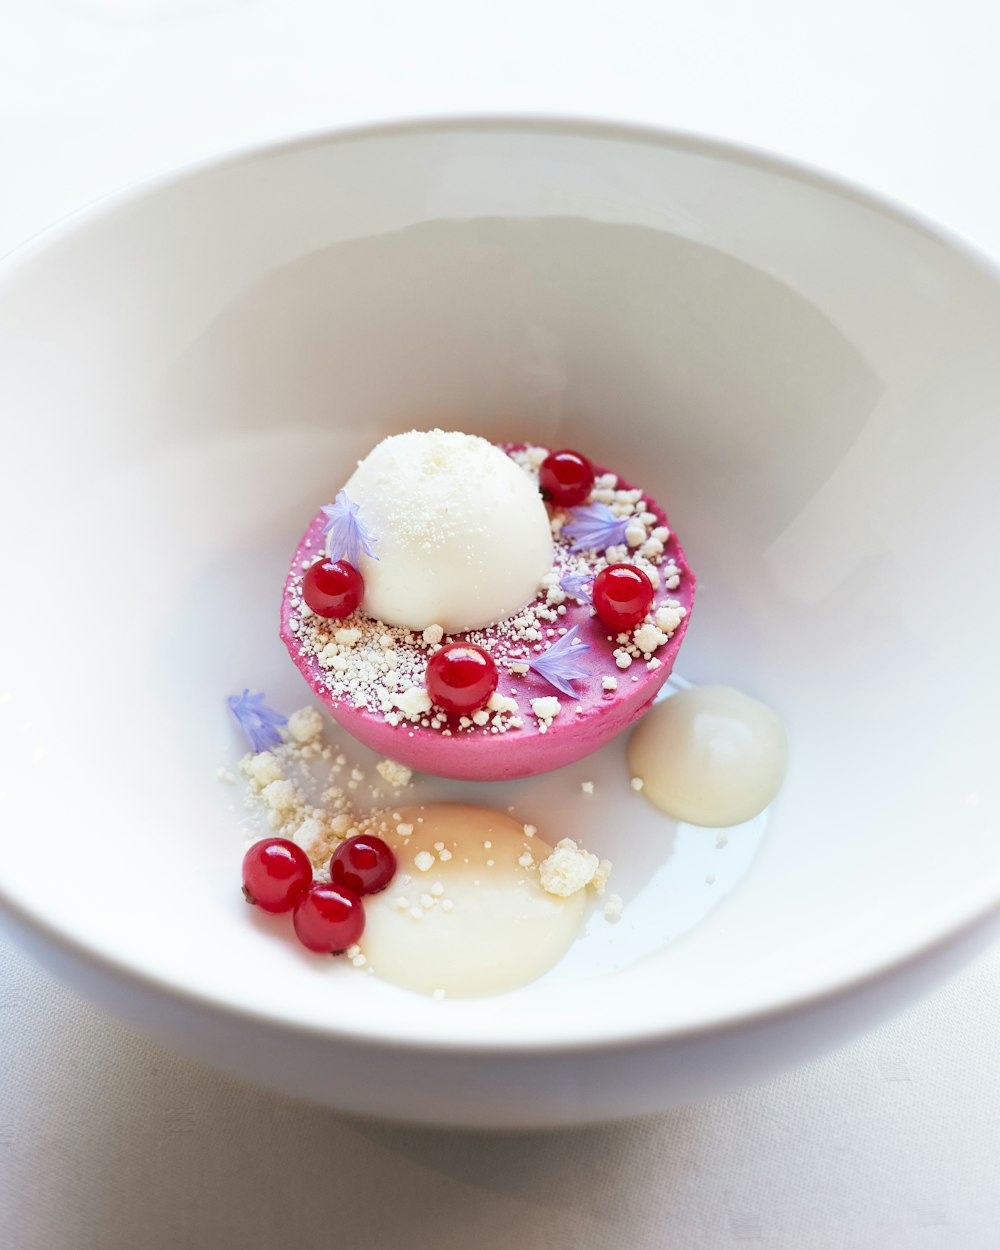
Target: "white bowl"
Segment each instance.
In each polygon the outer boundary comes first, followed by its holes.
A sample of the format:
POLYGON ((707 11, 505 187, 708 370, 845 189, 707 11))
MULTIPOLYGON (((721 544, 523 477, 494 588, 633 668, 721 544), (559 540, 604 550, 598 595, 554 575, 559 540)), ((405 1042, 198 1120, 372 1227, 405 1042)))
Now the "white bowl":
POLYGON ((1000 285, 988 266, 953 239, 860 191, 767 157, 695 139, 605 125, 521 120, 423 123, 320 136, 219 161, 122 196, 54 229, 0 271, 0 407, 6 426, 1 522, 8 677, 0 693, 0 894, 16 932, 73 984, 188 1053, 278 1089, 350 1110, 453 1124, 558 1124, 636 1114, 719 1092, 830 1045, 916 992, 987 939, 1000 899, 997 845, 996 476, 1000 399, 1000 285), (569 958, 547 978, 505 998, 433 1003, 299 951, 246 909, 239 895, 240 813, 215 771, 240 753, 223 696, 248 684, 288 710, 308 696, 276 635, 285 564, 306 521, 380 435, 432 421, 502 438, 575 445, 645 485, 668 509, 699 579, 699 599, 678 668, 689 681, 732 683, 781 710, 793 743, 790 776, 773 810, 716 848, 714 832, 673 826, 628 789, 621 741, 566 773, 495 788, 427 782, 423 793, 516 805, 545 828, 571 828, 614 858, 626 913, 617 927, 596 916, 569 958), (598 782, 589 807, 578 783, 598 782))

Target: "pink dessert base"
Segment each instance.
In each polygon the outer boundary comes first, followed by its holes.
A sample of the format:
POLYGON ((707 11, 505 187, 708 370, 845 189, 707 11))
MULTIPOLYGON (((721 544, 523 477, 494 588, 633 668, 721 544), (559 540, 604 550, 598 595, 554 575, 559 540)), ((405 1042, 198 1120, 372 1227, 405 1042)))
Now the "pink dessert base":
MULTIPOLYGON (((653 611, 667 598, 680 603, 687 611, 671 638, 654 653, 660 667, 648 669, 645 661, 637 658, 626 670, 618 669, 613 652, 617 644, 614 633, 593 614, 589 605, 566 598, 567 611, 558 627, 580 626, 579 639, 591 647, 579 662, 588 670, 589 680, 577 683, 579 693, 574 699, 561 694, 533 671, 522 677, 511 675, 501 662, 498 692, 517 699, 524 727, 496 734, 488 729, 455 730, 450 736, 405 720, 395 726, 385 720, 382 713, 355 707, 332 696, 325 683, 327 672, 314 656, 304 654, 290 625, 295 611, 292 604, 302 583, 303 563, 310 564, 323 549, 323 512, 314 517, 295 552, 283 593, 280 635, 303 677, 337 722, 362 744, 416 771, 459 780, 494 781, 521 778, 555 770, 595 752, 646 712, 671 672, 687 627, 694 599, 695 580, 675 535, 671 534, 662 559, 673 558, 680 573, 680 586, 670 591, 661 585, 654 594, 653 611), (562 709, 544 733, 531 710, 531 699, 555 695, 562 709), (608 693, 602 689, 604 676, 614 676, 618 688, 608 693)), ((646 509, 657 517, 658 524, 668 526, 666 515, 655 502, 644 495, 646 509)), ((618 490, 633 489, 619 478, 618 490)), ((461 633, 448 640, 462 640, 461 633)))

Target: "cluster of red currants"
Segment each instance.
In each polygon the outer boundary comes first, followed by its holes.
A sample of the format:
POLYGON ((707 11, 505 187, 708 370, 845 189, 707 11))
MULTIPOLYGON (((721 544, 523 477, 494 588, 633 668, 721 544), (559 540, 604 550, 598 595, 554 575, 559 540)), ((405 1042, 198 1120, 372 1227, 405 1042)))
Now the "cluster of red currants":
POLYGON ((365 925, 363 896, 376 893, 387 887, 396 872, 396 858, 391 848, 379 837, 360 835, 341 842, 330 860, 330 883, 314 881, 312 866, 304 850, 291 840, 269 837, 252 845, 244 856, 242 872, 244 898, 272 914, 293 911, 293 926, 299 941, 309 949, 320 953, 339 954, 356 944, 361 938, 365 925))

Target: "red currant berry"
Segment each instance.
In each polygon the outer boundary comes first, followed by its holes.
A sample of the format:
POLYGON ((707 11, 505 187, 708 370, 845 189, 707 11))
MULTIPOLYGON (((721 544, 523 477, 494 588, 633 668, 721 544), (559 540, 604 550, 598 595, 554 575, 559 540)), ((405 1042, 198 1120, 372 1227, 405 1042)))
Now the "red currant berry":
POLYGON ((652 584, 644 572, 629 564, 616 564, 604 568, 595 576, 592 593, 593 605, 598 616, 604 624, 617 631, 632 630, 643 620, 651 605, 654 593, 652 584))
POLYGON ((294 929, 300 942, 311 950, 321 953, 338 954, 358 942, 364 930, 365 918, 363 905, 358 895, 340 885, 315 882, 296 902, 293 918, 294 929))
POLYGON ((480 646, 470 643, 453 643, 441 647, 429 660, 426 672, 426 684, 428 693, 433 702, 446 711, 457 714, 468 714, 484 706, 498 686, 498 671, 492 656, 480 646))
POLYGON ((317 615, 330 619, 341 619, 350 615, 359 606, 364 594, 364 583, 360 572, 344 559, 333 564, 325 560, 319 560, 306 571, 303 579, 302 596, 306 603, 317 615))
POLYGON ((244 855, 242 870, 243 890, 246 900, 269 912, 284 912, 290 910, 312 882, 312 868, 304 849, 287 839, 271 838, 256 842, 244 855))
POLYGON ((348 839, 339 845, 331 858, 330 873, 333 884, 344 887, 358 895, 374 894, 384 889, 392 879, 396 871, 396 858, 391 848, 381 839, 375 836, 360 835, 348 839))
POLYGON ((594 470, 589 460, 576 451, 566 449, 552 452, 541 464, 539 472, 539 486, 544 497, 559 506, 568 507, 583 503, 589 495, 595 480, 594 470))

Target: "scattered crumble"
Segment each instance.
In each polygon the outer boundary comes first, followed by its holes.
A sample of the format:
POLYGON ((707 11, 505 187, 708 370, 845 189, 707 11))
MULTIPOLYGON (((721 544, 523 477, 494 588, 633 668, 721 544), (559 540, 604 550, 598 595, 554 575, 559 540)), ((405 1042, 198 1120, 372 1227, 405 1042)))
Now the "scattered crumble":
POLYGON ((644 787, 644 782, 642 778, 638 777, 632 777, 630 781, 630 786, 633 791, 640 792, 644 787))
POLYGON ((388 758, 383 758, 376 766, 376 770, 379 774, 389 785, 398 790, 408 787, 411 783, 412 777, 412 770, 406 766, 388 758))
POLYGON ((598 895, 604 895, 608 879, 612 869, 612 864, 610 860, 606 859, 601 859, 590 884, 598 895))
POLYGON ((591 796, 594 794, 594 783, 591 781, 585 781, 581 783, 581 789, 584 795, 591 796))
POLYGON ((248 767, 254 781, 262 788, 281 779, 283 775, 282 769, 275 755, 270 751, 264 751, 248 757, 249 761, 248 767))
POLYGON ((562 897, 568 897, 590 884, 599 868, 599 861, 597 856, 580 848, 574 840, 565 838, 558 842, 552 853, 541 863, 539 875, 542 888, 548 893, 562 897))
POLYGON ((605 692, 612 692, 616 690, 618 683, 616 678, 612 675, 605 675, 602 679, 602 687, 605 692))
POLYGON ((604 905, 604 915, 609 922, 615 922, 621 917, 623 909, 623 900, 618 894, 610 894, 607 898, 604 905))
POLYGON ((424 849, 418 853, 414 858, 414 864, 417 869, 422 872, 427 872, 434 866, 435 860, 434 855, 424 849))
POLYGON ((311 742, 321 735, 323 727, 323 717, 315 707, 305 707, 291 714, 288 720, 287 729, 292 739, 299 743, 311 742))
POLYGON ((559 700, 554 696, 532 698, 531 703, 532 711, 539 723, 540 732, 546 732, 554 719, 559 715, 561 708, 559 700))

